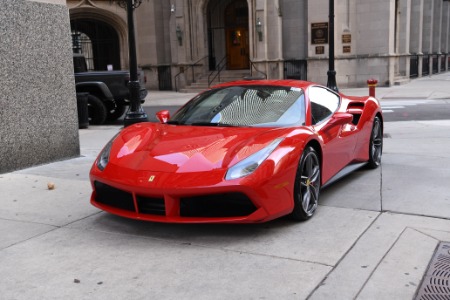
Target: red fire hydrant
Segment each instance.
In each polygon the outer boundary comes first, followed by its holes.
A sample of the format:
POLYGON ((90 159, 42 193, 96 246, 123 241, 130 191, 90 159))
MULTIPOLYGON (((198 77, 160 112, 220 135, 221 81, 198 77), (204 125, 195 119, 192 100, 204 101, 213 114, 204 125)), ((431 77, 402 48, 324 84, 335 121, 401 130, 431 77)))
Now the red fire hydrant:
POLYGON ((375 89, 377 85, 378 81, 375 79, 368 79, 367 82, 369 89, 369 96, 374 97, 375 97, 375 89))

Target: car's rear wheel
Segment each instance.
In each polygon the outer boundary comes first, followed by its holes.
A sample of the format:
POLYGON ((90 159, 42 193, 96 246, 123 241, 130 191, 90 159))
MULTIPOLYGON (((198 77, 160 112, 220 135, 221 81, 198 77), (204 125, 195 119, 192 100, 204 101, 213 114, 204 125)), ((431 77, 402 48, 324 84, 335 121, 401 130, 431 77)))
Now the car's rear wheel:
POLYGON ((307 147, 304 151, 300 160, 296 176, 296 180, 294 190, 294 208, 291 216, 296 220, 300 221, 307 220, 313 216, 317 208, 321 185, 321 177, 320 160, 316 151, 311 147, 307 147))
POLYGON ((95 125, 100 125, 104 123, 106 119, 107 115, 107 111, 106 107, 101 100, 97 97, 93 95, 88 95, 88 107, 89 123, 95 125))
POLYGON ((374 169, 380 166, 381 162, 382 151, 383 145, 383 137, 382 124, 381 119, 377 116, 374 120, 373 127, 371 133, 369 148, 369 156, 368 167, 374 169))

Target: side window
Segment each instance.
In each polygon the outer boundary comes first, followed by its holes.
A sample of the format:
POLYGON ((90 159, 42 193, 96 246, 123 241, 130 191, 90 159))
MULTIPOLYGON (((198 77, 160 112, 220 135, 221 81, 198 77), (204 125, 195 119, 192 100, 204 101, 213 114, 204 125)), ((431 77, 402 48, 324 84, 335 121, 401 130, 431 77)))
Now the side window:
POLYGON ((314 125, 319 123, 330 117, 339 107, 340 100, 339 96, 328 90, 324 88, 320 87, 311 87, 309 90, 309 95, 311 106, 312 124, 314 125))

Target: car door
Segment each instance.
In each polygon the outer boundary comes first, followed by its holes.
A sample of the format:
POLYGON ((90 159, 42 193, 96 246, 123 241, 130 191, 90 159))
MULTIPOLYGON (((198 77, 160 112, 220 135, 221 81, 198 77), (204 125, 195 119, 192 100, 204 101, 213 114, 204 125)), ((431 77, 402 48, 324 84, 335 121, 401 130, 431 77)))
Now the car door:
POLYGON ((326 88, 318 86, 313 86, 309 88, 309 92, 311 123, 314 129, 321 139, 323 143, 322 156, 322 180, 324 184, 332 177, 352 161, 356 141, 356 136, 353 132, 353 128, 352 124, 331 125, 333 118, 341 103, 341 96, 326 88))

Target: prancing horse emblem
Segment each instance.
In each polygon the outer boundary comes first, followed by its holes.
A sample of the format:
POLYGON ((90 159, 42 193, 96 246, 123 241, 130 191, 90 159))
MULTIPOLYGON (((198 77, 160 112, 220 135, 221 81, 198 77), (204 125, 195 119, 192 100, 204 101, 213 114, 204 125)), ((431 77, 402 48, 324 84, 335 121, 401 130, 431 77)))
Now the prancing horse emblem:
POLYGON ((148 180, 148 182, 153 182, 156 176, 155 175, 151 175, 148 180))

